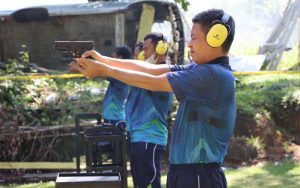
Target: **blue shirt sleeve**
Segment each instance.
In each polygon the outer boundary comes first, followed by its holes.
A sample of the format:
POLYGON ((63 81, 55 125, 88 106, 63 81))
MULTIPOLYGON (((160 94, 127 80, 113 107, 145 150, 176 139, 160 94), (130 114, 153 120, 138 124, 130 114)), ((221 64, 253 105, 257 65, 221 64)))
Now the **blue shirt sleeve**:
POLYGON ((188 63, 190 64, 182 65, 168 65, 170 66, 170 70, 171 72, 180 71, 187 69, 188 69, 193 66, 197 64, 194 63, 188 63))
POLYGON ((198 65, 194 63, 195 64, 191 64, 180 66, 172 66, 170 70, 173 71, 168 73, 167 72, 167 77, 176 97, 178 101, 187 100, 194 100, 199 101, 199 99, 208 98, 209 98, 210 90, 214 87, 210 86, 210 83, 213 83, 214 77, 211 68, 207 65, 198 65))

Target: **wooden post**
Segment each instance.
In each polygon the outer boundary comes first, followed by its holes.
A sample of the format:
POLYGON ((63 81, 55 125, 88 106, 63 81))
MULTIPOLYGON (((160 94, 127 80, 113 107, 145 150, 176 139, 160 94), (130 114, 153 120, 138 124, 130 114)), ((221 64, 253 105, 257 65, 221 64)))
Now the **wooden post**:
POLYGON ((126 44, 125 43, 125 15, 122 13, 118 14, 116 14, 115 17, 115 45, 117 46, 126 44))
POLYGON ((141 13, 139 26, 137 39, 136 43, 141 42, 142 42, 146 34, 150 33, 152 28, 153 22, 154 22, 155 10, 154 6, 146 3, 144 3, 142 7, 142 13, 141 13))

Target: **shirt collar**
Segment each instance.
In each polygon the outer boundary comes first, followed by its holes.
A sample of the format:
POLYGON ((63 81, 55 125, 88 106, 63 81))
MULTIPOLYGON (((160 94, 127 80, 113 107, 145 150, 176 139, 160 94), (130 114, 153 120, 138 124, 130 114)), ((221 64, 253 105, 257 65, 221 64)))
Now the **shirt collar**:
POLYGON ((227 56, 223 56, 219 57, 209 62, 208 64, 219 64, 225 68, 231 71, 232 71, 231 66, 229 64, 229 57, 227 56))

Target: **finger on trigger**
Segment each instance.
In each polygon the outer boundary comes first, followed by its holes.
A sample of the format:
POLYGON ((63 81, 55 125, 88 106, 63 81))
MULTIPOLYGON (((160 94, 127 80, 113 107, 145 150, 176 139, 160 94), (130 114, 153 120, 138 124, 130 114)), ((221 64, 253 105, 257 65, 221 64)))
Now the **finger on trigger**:
POLYGON ((82 62, 79 62, 77 63, 80 68, 82 69, 86 69, 87 67, 87 65, 86 64, 82 62))

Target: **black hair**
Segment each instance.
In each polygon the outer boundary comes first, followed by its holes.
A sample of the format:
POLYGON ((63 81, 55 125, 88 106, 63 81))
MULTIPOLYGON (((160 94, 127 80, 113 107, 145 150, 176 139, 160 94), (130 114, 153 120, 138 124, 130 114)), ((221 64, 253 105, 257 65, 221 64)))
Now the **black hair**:
MULTIPOLYGON (((219 9, 209 9, 209 10, 198 13, 192 20, 193 24, 197 23, 201 25, 205 33, 206 35, 212 25, 212 23, 216 21, 216 20, 222 22, 222 18, 224 14, 225 14, 223 10, 219 9)), ((234 39, 235 31, 235 23, 232 17, 230 16, 229 20, 225 23, 229 28, 230 32, 228 36, 222 46, 224 52, 228 52, 231 46, 234 39)))
POLYGON ((135 50, 137 47, 139 51, 142 51, 143 49, 143 42, 138 42, 135 46, 135 50))
POLYGON ((148 34, 144 37, 144 41, 148 39, 151 39, 153 44, 156 46, 159 41, 161 40, 165 42, 166 42, 166 40, 163 34, 161 33, 155 32, 153 32, 148 34))
POLYGON ((115 48, 115 52, 117 56, 122 58, 123 59, 131 59, 132 57, 132 50, 126 45, 122 45, 124 46, 118 46, 115 48))

